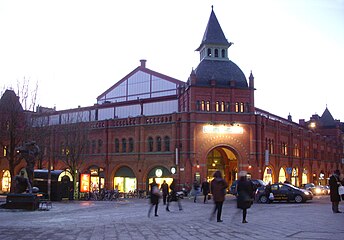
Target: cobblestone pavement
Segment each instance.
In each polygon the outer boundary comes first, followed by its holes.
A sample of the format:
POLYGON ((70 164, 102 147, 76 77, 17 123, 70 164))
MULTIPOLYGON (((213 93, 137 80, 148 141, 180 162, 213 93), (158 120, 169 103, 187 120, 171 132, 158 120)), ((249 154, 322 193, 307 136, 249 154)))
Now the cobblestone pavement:
MULTIPOLYGON (((315 196, 312 201, 300 204, 294 203, 283 203, 263 204, 255 203, 248 211, 247 224, 241 223, 242 212, 236 208, 236 202, 234 197, 228 195, 223 208, 223 222, 210 221, 209 217, 214 204, 211 201, 204 205, 200 197, 196 203, 191 199, 182 199, 183 210, 179 211, 177 204, 173 202, 170 207, 171 212, 167 212, 161 202, 159 206, 158 217, 147 217, 149 204, 147 199, 125 199, 110 202, 104 201, 93 202, 89 201, 79 201, 53 202, 53 207, 48 211, 33 211, 0 209, 0 239, 4 240, 41 239, 64 240, 75 239, 82 240, 121 239, 125 240, 130 239, 138 240, 143 239, 151 240, 158 239, 297 239, 343 239, 344 233, 344 213, 333 214, 331 210, 331 203, 328 196, 315 196)), ((344 205, 342 201, 340 207, 344 212, 344 205)))

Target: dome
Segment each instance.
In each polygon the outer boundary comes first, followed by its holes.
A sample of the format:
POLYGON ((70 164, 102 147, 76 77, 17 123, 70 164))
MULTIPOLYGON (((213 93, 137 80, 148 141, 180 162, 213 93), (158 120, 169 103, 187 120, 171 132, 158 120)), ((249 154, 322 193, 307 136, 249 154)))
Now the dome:
POLYGON ((225 61, 211 60, 207 59, 203 59, 195 70, 196 78, 196 84, 194 85, 201 86, 210 86, 210 80, 216 80, 216 87, 248 88, 248 84, 245 76, 241 69, 234 63, 229 60, 225 61), (231 80, 235 82, 235 84, 230 84, 231 80))

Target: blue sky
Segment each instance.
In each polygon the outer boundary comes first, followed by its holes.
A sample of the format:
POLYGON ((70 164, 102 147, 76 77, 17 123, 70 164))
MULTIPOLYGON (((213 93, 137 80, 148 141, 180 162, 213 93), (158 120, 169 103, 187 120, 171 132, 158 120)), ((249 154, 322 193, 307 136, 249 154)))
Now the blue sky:
POLYGON ((48 107, 56 106, 57 110, 93 105, 99 95, 139 65, 139 59, 147 59, 147 68, 184 81, 189 77, 192 68, 196 68, 199 62, 199 53, 195 51, 201 41, 213 4, 215 13, 228 40, 235 43, 229 49, 229 58, 239 66, 248 78, 251 70, 255 78, 255 99, 256 107, 285 118, 291 114, 295 123, 300 119, 307 119, 316 113, 321 115, 327 106, 334 118, 344 121, 344 112, 342 106, 344 98, 342 93, 344 44, 344 0, 212 0, 165 1, 157 0, 98 1, 82 0, 0 0, 0 86, 16 88, 18 80, 29 79, 32 86, 38 81, 38 96, 36 104, 48 107))

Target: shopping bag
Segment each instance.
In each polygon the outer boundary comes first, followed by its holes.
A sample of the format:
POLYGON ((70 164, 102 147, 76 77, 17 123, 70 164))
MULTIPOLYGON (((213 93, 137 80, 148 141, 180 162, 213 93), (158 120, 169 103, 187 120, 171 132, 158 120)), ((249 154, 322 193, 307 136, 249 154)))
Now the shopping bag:
POLYGON ((274 200, 274 196, 272 192, 269 194, 269 200, 274 200))
POLYGON ((340 186, 339 185, 338 190, 339 195, 344 195, 344 186, 340 186))

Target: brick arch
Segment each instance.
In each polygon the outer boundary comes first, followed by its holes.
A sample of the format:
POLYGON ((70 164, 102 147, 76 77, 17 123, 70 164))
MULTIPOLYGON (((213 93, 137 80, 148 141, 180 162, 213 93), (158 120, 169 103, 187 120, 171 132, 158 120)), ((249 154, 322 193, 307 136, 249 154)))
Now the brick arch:
POLYGON ((214 148, 219 147, 226 147, 230 149, 234 152, 234 154, 238 156, 238 164, 240 161, 241 163, 243 158, 249 159, 249 152, 241 141, 229 135, 219 135, 208 138, 200 145, 199 150, 196 154, 195 159, 205 159, 209 152, 213 150, 214 148))

